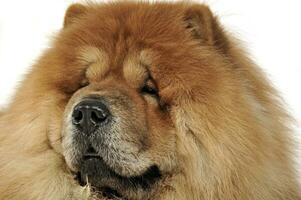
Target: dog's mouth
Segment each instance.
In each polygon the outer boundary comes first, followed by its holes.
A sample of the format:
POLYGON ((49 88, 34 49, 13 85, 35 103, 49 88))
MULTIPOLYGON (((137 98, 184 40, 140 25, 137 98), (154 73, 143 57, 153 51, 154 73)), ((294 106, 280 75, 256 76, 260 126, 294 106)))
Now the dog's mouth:
POLYGON ((161 177, 161 173, 158 167, 155 165, 150 166, 145 172, 137 176, 132 176, 126 177, 118 174, 104 162, 104 160, 97 153, 92 151, 88 151, 84 156, 79 170, 76 174, 76 179, 82 187, 87 184, 91 186, 93 192, 98 193, 101 195, 111 199, 128 199, 128 195, 131 194, 132 195, 138 192, 144 191, 146 192, 150 191, 152 187, 161 177))

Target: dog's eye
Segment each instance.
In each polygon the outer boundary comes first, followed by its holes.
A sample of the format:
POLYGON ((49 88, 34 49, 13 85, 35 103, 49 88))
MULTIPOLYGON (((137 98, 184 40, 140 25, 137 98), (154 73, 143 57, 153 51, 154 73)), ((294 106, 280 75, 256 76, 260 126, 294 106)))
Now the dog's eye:
POLYGON ((158 94, 158 90, 154 83, 151 79, 148 79, 145 83, 143 87, 141 88, 141 92, 142 94, 146 94, 154 96, 156 96, 157 98, 158 94))
POLYGON ((83 88, 89 85, 89 81, 86 79, 85 79, 81 81, 80 84, 80 85, 79 89, 83 88))

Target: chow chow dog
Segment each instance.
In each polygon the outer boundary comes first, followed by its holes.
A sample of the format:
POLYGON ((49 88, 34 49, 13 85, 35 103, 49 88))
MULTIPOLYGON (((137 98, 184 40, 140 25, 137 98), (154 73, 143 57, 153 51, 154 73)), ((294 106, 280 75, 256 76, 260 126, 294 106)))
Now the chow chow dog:
POLYGON ((110 2, 112 3, 75 4, 70 6, 65 15, 64 26, 54 39, 51 46, 41 57, 26 76, 8 107, 3 112, 0 119, 0 199, 18 200, 23 199, 59 200, 68 199, 80 200, 84 199, 173 200, 300 200, 300 195, 291 152, 293 147, 289 126, 290 118, 283 108, 277 94, 261 71, 248 57, 235 38, 225 31, 207 6, 188 2, 165 3, 129 2, 110 2))

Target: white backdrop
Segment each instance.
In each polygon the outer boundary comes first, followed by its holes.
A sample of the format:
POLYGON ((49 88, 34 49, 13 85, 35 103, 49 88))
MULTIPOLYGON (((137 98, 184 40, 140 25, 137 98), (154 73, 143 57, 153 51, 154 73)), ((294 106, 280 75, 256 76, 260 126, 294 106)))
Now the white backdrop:
MULTIPOLYGON (((266 71, 276 87, 279 89, 287 103, 289 109, 298 122, 295 128, 295 134, 299 137, 298 141, 301 142, 301 129, 300 125, 301 115, 301 52, 300 48, 301 44, 301 14, 300 10, 301 6, 301 2, 297 0, 275 1, 249 0, 207 0, 206 3, 210 5, 213 11, 220 16, 223 24, 245 42, 252 56, 262 68, 266 71)), ((41 54, 41 50, 47 47, 49 39, 57 30, 61 28, 65 10, 70 3, 75 2, 70 0, 45 0, 41 1, 33 0, 0 0, 0 106, 4 106, 13 92, 18 82, 26 71, 37 57, 41 54)), ((301 164, 301 150, 296 158, 301 164)))

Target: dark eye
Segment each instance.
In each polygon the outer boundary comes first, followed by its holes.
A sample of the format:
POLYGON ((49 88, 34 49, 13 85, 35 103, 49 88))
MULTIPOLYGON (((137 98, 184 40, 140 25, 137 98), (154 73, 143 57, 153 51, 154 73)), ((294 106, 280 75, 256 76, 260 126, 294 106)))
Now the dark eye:
POLYGON ((141 92, 142 94, 146 94, 154 96, 158 96, 158 90, 154 83, 151 79, 148 79, 145 83, 143 87, 141 88, 141 92))
POLYGON ((83 88, 89 85, 89 81, 86 79, 85 79, 81 81, 80 84, 80 85, 79 89, 83 88))

